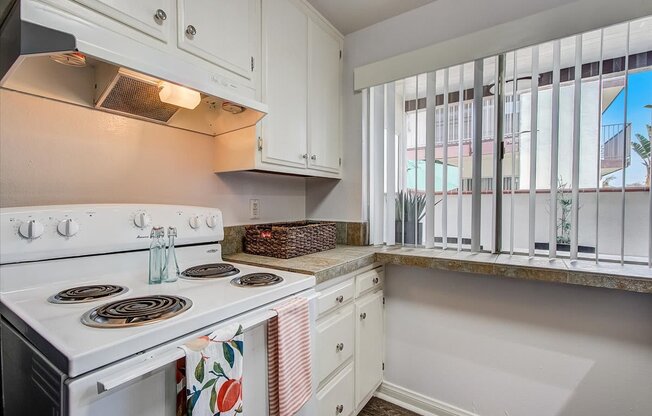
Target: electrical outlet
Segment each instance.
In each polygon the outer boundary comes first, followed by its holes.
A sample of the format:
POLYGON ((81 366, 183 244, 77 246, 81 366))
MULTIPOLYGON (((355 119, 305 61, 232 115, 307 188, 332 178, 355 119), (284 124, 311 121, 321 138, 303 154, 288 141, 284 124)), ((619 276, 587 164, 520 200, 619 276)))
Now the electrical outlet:
POLYGON ((260 217, 260 201, 257 199, 250 199, 250 219, 259 219, 260 217))

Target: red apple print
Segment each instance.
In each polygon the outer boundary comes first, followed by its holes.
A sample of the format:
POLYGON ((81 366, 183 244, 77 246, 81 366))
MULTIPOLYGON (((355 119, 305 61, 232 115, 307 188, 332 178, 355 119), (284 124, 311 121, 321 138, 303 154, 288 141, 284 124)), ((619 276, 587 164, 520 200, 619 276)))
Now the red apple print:
POLYGON ((225 382, 221 387, 218 394, 217 399, 217 407, 220 412, 225 412, 230 410, 236 405, 239 400, 241 396, 242 391, 241 384, 239 380, 232 379, 225 382))

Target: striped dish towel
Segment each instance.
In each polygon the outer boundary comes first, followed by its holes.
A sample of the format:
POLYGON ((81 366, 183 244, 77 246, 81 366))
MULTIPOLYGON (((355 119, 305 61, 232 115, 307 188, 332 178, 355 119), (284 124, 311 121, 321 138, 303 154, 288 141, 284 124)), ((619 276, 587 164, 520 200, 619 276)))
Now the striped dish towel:
POLYGON ((310 334, 309 312, 307 298, 295 298, 274 309, 278 314, 268 322, 267 336, 268 340, 268 362, 269 416, 293 416, 308 401, 312 393, 310 334))

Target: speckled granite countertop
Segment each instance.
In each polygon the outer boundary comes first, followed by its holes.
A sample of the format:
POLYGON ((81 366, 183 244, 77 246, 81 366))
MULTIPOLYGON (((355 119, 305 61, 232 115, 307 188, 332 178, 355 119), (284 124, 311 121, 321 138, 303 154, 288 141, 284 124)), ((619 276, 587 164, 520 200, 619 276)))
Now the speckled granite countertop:
POLYGON ((561 259, 551 260, 544 258, 532 258, 518 255, 460 252, 452 250, 392 247, 352 246, 338 246, 336 249, 286 260, 240 253, 226 255, 224 260, 314 275, 318 284, 351 272, 375 262, 435 269, 465 272, 517 279, 545 281, 622 290, 644 293, 652 293, 652 269, 646 266, 603 263, 597 265, 591 261, 572 261, 561 259))
POLYGON ((370 246, 339 246, 335 249, 288 259, 280 259, 243 253, 237 253, 224 255, 224 260, 240 263, 307 274, 314 275, 318 284, 322 283, 331 279, 354 271, 374 263, 378 248, 370 246))

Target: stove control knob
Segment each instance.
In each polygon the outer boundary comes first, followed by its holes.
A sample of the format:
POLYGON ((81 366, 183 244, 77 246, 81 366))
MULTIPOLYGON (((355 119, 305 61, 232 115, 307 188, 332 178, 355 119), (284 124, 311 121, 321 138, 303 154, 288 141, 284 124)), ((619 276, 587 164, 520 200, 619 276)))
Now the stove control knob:
POLYGON ((191 216, 189 219, 189 224, 192 229, 196 229, 200 228, 201 224, 201 222, 200 217, 195 215, 196 216, 191 216))
POLYGON ((72 219, 66 219, 59 222, 57 226, 57 230, 60 235, 64 237, 71 237, 75 235, 79 230, 79 224, 72 219))
POLYGON ((211 215, 206 218, 206 223, 208 227, 212 229, 216 227, 218 223, 218 219, 216 215, 211 215))
POLYGON ((137 212, 133 220, 135 225, 139 228, 143 229, 150 225, 152 220, 151 219, 150 215, 145 212, 141 211, 137 212))
POLYGON ((19 227, 19 234, 23 237, 30 240, 39 238, 43 234, 44 230, 43 224, 36 220, 29 220, 31 221, 23 222, 19 227))

